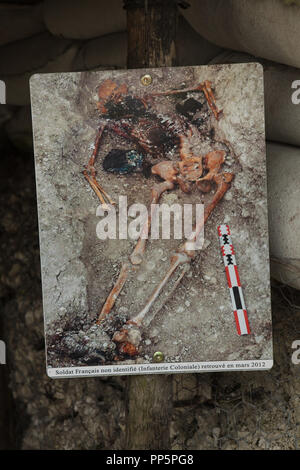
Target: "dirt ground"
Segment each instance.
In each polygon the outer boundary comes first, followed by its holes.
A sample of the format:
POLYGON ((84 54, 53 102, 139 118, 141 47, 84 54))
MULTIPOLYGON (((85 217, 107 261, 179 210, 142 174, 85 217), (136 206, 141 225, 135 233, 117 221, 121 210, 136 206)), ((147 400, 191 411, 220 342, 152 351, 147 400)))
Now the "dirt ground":
MULTIPOLYGON (((216 66, 212 68, 179 68, 175 71, 153 71, 153 83, 146 92, 193 86, 209 78, 215 86, 217 102, 224 112, 218 124, 207 117, 207 130, 194 144, 193 150, 201 154, 223 146, 220 141, 229 140, 234 150, 227 158, 223 171, 232 171, 236 175, 231 189, 216 209, 205 229, 205 247, 173 295, 150 324, 144 329, 140 357, 144 363, 151 362, 154 351, 163 351, 166 362, 219 361, 242 359, 272 359, 272 351, 270 313, 264 133, 262 88, 257 87, 261 76, 260 66, 247 64, 239 66, 216 66), (230 223, 233 234, 253 335, 239 338, 235 330, 216 229, 217 224, 230 223), (213 128, 214 140, 209 137, 213 128)), ((115 343, 111 341, 113 332, 142 308, 152 290, 168 267, 170 258, 178 245, 178 240, 150 241, 143 264, 137 273, 131 276, 116 303, 112 320, 105 323, 95 331, 93 327, 96 317, 118 274, 122 262, 127 259, 134 246, 133 240, 109 240, 105 243, 97 238, 95 228, 98 220, 95 214, 99 201, 81 174, 89 158, 99 120, 95 107, 96 89, 100 82, 111 77, 129 83, 131 93, 144 93, 140 84, 141 71, 134 71, 129 80, 125 72, 102 72, 36 76, 32 81, 35 148, 39 205, 42 273, 44 284, 44 307, 48 340, 48 365, 55 367, 63 366, 108 364, 113 362, 115 343), (93 350, 92 344, 97 344, 97 351, 93 350)), ((137 201, 148 206, 152 186, 157 179, 139 174, 120 176, 104 172, 100 162, 111 148, 128 148, 129 144, 122 137, 106 134, 101 145, 96 166, 100 182, 116 201, 119 194, 128 196, 128 206, 137 201)), ((211 194, 201 197, 197 190, 187 195, 177 188, 162 197, 161 203, 206 203, 211 194)), ((157 113, 170 114, 170 98, 160 98, 157 113)), ((160 297, 155 309, 161 307, 167 292, 160 297)), ((169 159, 178 159, 178 155, 168 155, 169 159)))
MULTIPOLYGON (((1 183, 0 288, 2 329, 0 333, 7 345, 9 380, 13 403, 10 415, 13 419, 12 445, 24 449, 121 449, 124 444, 125 388, 126 378, 65 379, 54 381, 46 377, 38 237, 33 156, 18 156, 15 151, 5 151, 2 162, 1 183)), ((172 449, 300 449, 300 367, 291 363, 292 341, 299 339, 300 323, 300 309, 292 306, 300 304, 299 294, 288 289, 281 290, 278 286, 273 289, 273 321, 275 365, 271 371, 174 375, 174 411, 172 423, 172 449)))

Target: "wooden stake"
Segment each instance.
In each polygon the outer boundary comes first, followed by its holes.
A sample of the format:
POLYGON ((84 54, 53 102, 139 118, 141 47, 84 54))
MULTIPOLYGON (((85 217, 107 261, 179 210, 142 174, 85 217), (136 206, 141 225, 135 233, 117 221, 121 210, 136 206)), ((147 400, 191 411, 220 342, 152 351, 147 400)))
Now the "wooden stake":
POLYGON ((127 378, 127 400, 126 433, 126 449, 131 450, 166 450, 170 449, 170 425, 172 413, 172 375, 144 375, 139 376, 131 376, 127 378))
MULTIPOLYGON (((176 38, 178 14, 177 2, 173 0, 124 0, 124 6, 127 11, 128 57, 127 62, 128 68, 141 68, 167 66, 176 66, 176 38)), ((170 449, 170 427, 172 412, 172 375, 146 375, 142 376, 131 376, 127 378, 126 449, 131 450, 156 450, 170 449)))
POLYGON ((173 0, 126 0, 124 3, 127 10, 127 21, 128 51, 127 64, 128 68, 141 68, 165 66, 171 66, 176 65, 176 38, 178 18, 178 11, 177 2, 173 0))

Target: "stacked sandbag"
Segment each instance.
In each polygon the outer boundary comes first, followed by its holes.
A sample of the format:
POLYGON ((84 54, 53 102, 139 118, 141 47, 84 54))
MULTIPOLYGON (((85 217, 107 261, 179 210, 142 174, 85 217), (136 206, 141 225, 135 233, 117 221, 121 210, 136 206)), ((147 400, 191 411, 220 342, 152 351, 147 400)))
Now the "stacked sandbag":
MULTIPOLYGON (((210 63, 223 63, 260 61, 264 68, 266 124, 267 139, 272 142, 267 145, 268 155, 270 226, 270 244, 272 260, 272 275, 282 281, 300 289, 298 278, 300 251, 297 235, 299 229, 297 212, 298 190, 297 183, 300 178, 300 106, 292 103, 292 83, 300 79, 300 35, 300 7, 296 4, 282 0, 189 0, 191 7, 182 11, 179 21, 177 52, 179 65, 200 65, 210 63), (278 230, 277 217, 281 226, 278 230)), ((123 7, 123 0, 113 0, 106 2, 95 0, 45 0, 38 3, 34 0, 19 0, 18 4, 12 1, 4 3, 0 1, 0 79, 5 79, 7 91, 7 105, 1 116, 1 132, 5 131, 11 141, 22 149, 31 148, 32 143, 30 111, 29 78, 34 73, 109 69, 126 67, 127 50, 126 13, 123 7)))
POLYGON ((17 41, 0 47, 0 55, 1 59, 0 64, 0 75, 3 76, 17 75, 44 67, 48 62, 56 60, 61 55, 74 43, 70 40, 62 39, 53 36, 48 32, 46 31, 39 34, 26 38, 21 41, 17 41))
POLYGON ((214 58, 210 63, 235 63, 259 61, 264 67, 266 130, 267 140, 285 143, 268 142, 267 147, 268 202, 269 212, 269 228, 271 267, 271 276, 283 284, 287 284, 300 290, 300 240, 298 236, 300 232, 300 211, 299 207, 300 189, 300 105, 293 104, 292 99, 293 88, 292 83, 300 77, 300 70, 295 68, 256 58, 245 54, 227 51, 214 58))
MULTIPOLYGON (((96 70, 100 68, 125 68, 127 59, 127 33, 124 31, 105 35, 98 38, 85 41, 79 51, 72 65, 72 70, 96 70)), ((195 32, 188 22, 180 15, 178 23, 177 48, 177 61, 179 66, 192 65, 204 65, 223 50, 209 42, 195 32)))
POLYGON ((26 38, 30 37, 43 31, 46 29, 44 24, 42 4, 32 5, 21 5, 6 3, 4 4, 0 3, 0 46, 6 44, 26 38))
POLYGON ((180 15, 178 21, 177 44, 176 43, 177 51, 177 62, 179 66, 196 65, 204 65, 217 55, 220 54, 223 49, 208 41, 195 31, 185 18, 180 15))
MULTIPOLYGON (((63 51, 52 59, 50 51, 50 59, 49 59, 45 50, 45 59, 46 63, 42 66, 16 75, 0 75, 0 79, 4 80, 6 84, 6 98, 8 104, 17 105, 26 105, 30 104, 29 79, 33 73, 67 72, 72 70, 72 63, 79 49, 79 44, 71 42, 70 45, 65 48, 61 48, 61 46, 57 44, 57 49, 63 51)), ((28 50, 28 56, 30 56, 30 47, 28 50)), ((18 47, 17 42, 14 47, 18 47)))
POLYGON ((126 39, 124 43, 126 24, 126 13, 123 7, 122 0, 113 0, 106 2, 86 0, 83 2, 79 0, 46 0, 36 4, 24 4, 0 3, 0 79, 5 81, 7 93, 7 103, 13 105, 26 105, 30 104, 29 85, 30 76, 35 73, 64 72, 105 67, 123 67, 126 62, 126 39), (115 38, 103 36, 110 33, 118 33, 115 38), (100 42, 91 43, 90 39, 99 37, 100 42), (94 59, 97 53, 98 60, 94 59), (123 34, 119 35, 120 30, 123 34))
POLYGON ((0 79, 5 81, 6 87, 6 100, 8 104, 15 105, 26 105, 30 103, 29 86, 28 80, 33 72, 39 70, 39 71, 53 69, 60 67, 61 71, 68 71, 70 62, 70 54, 72 61, 77 51, 74 48, 74 44, 71 40, 61 39, 54 37, 48 32, 44 32, 21 41, 17 41, 0 47, 0 79))
POLYGON ((300 199, 300 148, 280 144, 268 143, 267 148, 268 195, 269 219, 269 229, 271 264, 271 275, 283 284, 287 284, 300 290, 300 207, 299 203, 300 199))
POLYGON ((127 34, 124 30, 124 32, 108 34, 98 38, 85 41, 72 62, 72 70, 75 71, 92 70, 118 68, 126 68, 127 50, 127 34))
MULTIPOLYGON (((29 79, 34 73, 79 71, 122 68, 126 68, 127 52, 127 33, 123 31, 104 35, 97 38, 85 40, 58 37, 46 32, 0 47, 0 55, 3 59, 0 65, 0 78, 6 82, 7 104, 27 107, 30 103, 29 79)), ((178 28, 178 65, 185 65, 193 63, 197 65, 204 64, 223 50, 200 37, 184 18, 180 16, 178 28)), ((16 124, 10 129, 9 137, 19 148, 23 141, 24 146, 31 145, 31 128, 24 127, 24 132, 21 132, 21 124, 26 122, 25 119, 20 119, 15 115, 16 124)), ((84 23, 85 35, 89 34, 89 24, 84 23)), ((81 23, 79 11, 76 19, 81 23)), ((73 13, 73 21, 75 21, 75 13, 73 13)), ((24 111, 24 116, 29 114, 24 111)), ((72 35, 76 35, 74 30, 72 35)), ((83 35, 83 26, 81 31, 83 35)))
POLYGON ((99 37, 114 32, 121 32, 126 30, 126 12, 123 7, 123 0, 110 0, 107 2, 96 0, 44 0, 43 5, 43 16, 46 27, 54 35, 60 37, 76 39, 87 39, 99 37))
POLYGON ((240 51, 277 62, 300 68, 300 7, 297 3, 290 4, 282 0, 189 0, 191 7, 182 11, 185 17, 197 32, 210 41, 224 48, 240 51))
MULTIPOLYGON (((123 7, 123 0, 112 0, 108 3, 97 0, 45 0, 37 4, 22 4, 0 3, 0 54, 1 58, 0 69, 0 79, 5 81, 7 90, 7 103, 13 105, 26 105, 30 104, 29 85, 29 78, 33 73, 61 72, 118 68, 126 68, 127 53, 126 12, 123 7), (1 23, 5 19, 5 23, 1 30, 1 23)), ((195 32, 186 20, 181 15, 179 19, 178 38, 178 65, 196 64, 205 64, 222 50, 219 47, 210 43, 195 32)))

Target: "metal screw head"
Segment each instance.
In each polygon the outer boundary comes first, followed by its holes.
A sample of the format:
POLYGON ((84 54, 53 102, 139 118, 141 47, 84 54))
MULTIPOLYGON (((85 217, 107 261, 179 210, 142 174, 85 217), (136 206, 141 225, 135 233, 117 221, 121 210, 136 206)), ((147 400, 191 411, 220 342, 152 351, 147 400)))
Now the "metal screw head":
POLYGON ((152 79, 151 75, 147 74, 146 74, 141 77, 141 81, 142 85, 147 86, 148 86, 152 83, 152 79))
POLYGON ((162 352, 158 351, 153 354, 153 361, 156 362, 163 362, 164 358, 164 354, 162 352))

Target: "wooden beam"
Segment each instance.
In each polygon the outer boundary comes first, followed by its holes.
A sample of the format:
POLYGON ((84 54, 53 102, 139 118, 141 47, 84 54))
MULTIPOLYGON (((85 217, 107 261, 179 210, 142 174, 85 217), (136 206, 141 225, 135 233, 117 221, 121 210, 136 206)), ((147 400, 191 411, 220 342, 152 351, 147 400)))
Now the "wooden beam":
MULTIPOLYGON (((172 414, 173 399, 172 394, 172 375, 145 375, 127 377, 126 449, 131 450, 157 450, 170 449, 171 445, 170 438, 170 426, 172 414)), ((176 38, 178 15, 178 9, 177 2, 173 0, 125 0, 124 5, 127 11, 128 56, 127 61, 128 68, 147 68, 176 65, 176 38)))
POLYGON ((127 13, 128 56, 127 63, 128 68, 141 68, 165 66, 171 66, 176 65, 176 38, 178 19, 178 11, 177 2, 173 0, 125 0, 125 6, 127 13))
POLYGON ((171 448, 170 437, 170 425, 171 421, 173 404, 172 387, 172 375, 142 375, 140 376, 132 376, 127 378, 127 390, 126 441, 126 449, 131 450, 167 450, 171 448))

